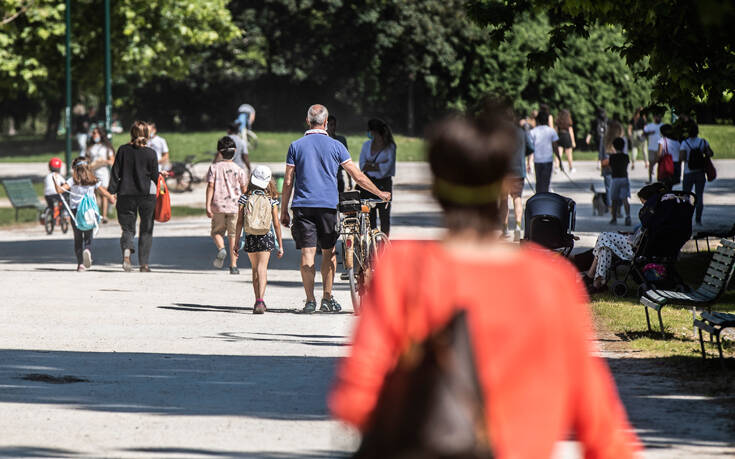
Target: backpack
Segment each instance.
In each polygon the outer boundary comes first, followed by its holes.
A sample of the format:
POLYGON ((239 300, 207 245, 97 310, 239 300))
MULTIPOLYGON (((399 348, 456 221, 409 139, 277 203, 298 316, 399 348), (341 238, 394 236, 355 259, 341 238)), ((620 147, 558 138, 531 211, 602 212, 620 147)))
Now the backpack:
POLYGON ((244 212, 244 223, 243 228, 246 234, 251 235, 265 235, 270 231, 272 223, 272 207, 271 202, 267 195, 262 191, 256 190, 248 197, 244 212))
POLYGON ((659 181, 668 179, 674 176, 674 164, 672 155, 668 151, 668 145, 666 142, 664 152, 658 163, 657 177, 659 181))
POLYGON ((86 231, 97 228, 100 220, 100 213, 95 198, 85 193, 77 209, 76 216, 76 225, 79 230, 86 231))
POLYGON ((689 170, 700 170, 704 169, 705 165, 705 147, 706 145, 704 141, 700 141, 699 147, 693 148, 687 139, 687 144, 689 145, 690 149, 687 160, 689 170))

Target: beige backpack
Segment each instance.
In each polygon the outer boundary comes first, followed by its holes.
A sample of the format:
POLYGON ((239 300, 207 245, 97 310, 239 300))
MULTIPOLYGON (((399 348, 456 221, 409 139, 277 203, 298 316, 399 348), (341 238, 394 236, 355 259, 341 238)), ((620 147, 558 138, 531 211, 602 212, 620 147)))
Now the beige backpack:
POLYGON ((254 191, 248 198, 245 208, 244 219, 244 230, 247 235, 265 235, 270 231, 272 223, 272 208, 270 200, 263 191, 254 191))

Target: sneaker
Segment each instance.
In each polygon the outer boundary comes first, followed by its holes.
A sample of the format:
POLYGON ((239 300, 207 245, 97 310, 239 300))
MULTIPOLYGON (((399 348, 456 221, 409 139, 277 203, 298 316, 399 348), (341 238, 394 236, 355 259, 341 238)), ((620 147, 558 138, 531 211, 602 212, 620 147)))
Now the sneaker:
POLYGON ((91 252, 88 248, 83 251, 83 266, 87 269, 91 268, 92 261, 91 252))
POLYGON ((344 281, 348 281, 349 279, 349 274, 348 272, 344 272, 340 275, 340 279, 344 281))
POLYGON ((320 308, 320 312, 334 312, 334 313, 342 311, 341 305, 332 297, 329 298, 323 298, 321 302, 320 308))
POLYGON ((83 272, 86 271, 86 267, 85 269, 84 265, 81 264, 77 266, 77 270, 75 271, 79 272, 83 272))
POLYGON ((139 267, 141 273, 150 273, 151 271, 150 267, 147 265, 143 265, 139 267))
POLYGON ((520 229, 516 229, 515 231, 514 229, 514 236, 513 241, 516 242, 520 242, 521 236, 521 231, 520 229))
POLYGON ((625 226, 631 226, 631 218, 630 216, 626 216, 625 221, 625 226))
POLYGON ((575 174, 577 172, 576 168, 571 168, 570 170, 570 174, 575 174))
POLYGON ((267 309, 265 303, 262 301, 256 301, 255 306, 254 304, 253 314, 263 314, 265 313, 267 309))
POLYGON ((303 309, 302 310, 303 313, 310 314, 314 313, 316 310, 316 301, 307 301, 303 309))
POLYGON ((609 224, 613 225, 617 224, 617 219, 618 218, 614 217, 609 221, 609 224))
POLYGON ((229 270, 230 274, 233 275, 239 275, 240 273, 238 267, 230 267, 229 270))
POLYGON ((132 264, 130 258, 131 254, 131 250, 126 248, 123 252, 123 260, 122 267, 125 272, 131 272, 132 270, 132 264))
POLYGON ((218 269, 223 267, 224 261, 226 257, 227 253, 225 249, 223 248, 222 248, 218 250, 216 257, 213 262, 213 266, 218 269))

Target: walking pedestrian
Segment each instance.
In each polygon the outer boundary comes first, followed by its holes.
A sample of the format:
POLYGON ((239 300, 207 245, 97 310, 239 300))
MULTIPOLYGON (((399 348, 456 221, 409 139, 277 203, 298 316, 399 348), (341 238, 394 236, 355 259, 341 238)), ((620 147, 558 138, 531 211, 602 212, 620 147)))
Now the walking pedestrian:
POLYGON ((621 137, 616 137, 612 142, 613 152, 603 162, 603 166, 609 166, 611 171, 610 196, 610 200, 612 204, 612 218, 609 224, 617 224, 618 212, 622 204, 625 211, 625 226, 631 226, 629 197, 630 199, 630 187, 627 170, 629 163, 629 158, 625 151, 625 140, 621 137))
POLYGON ((211 236, 217 249, 217 253, 213 262, 214 268, 222 268, 228 253, 230 258, 230 274, 236 275, 240 273, 237 267, 237 259, 235 239, 239 236, 236 230, 238 215, 238 201, 241 195, 247 192, 248 179, 244 170, 232 161, 236 151, 235 141, 228 136, 220 138, 217 144, 217 151, 222 159, 210 165, 207 175, 206 203, 206 214, 211 220, 211 236), (226 251, 224 239, 227 235, 228 239, 228 248, 226 251))
POLYGON ((135 121, 130 130, 131 141, 119 147, 111 171, 110 192, 117 195, 117 217, 122 230, 120 242, 123 258, 122 267, 127 272, 132 271, 131 255, 135 252, 134 245, 136 221, 140 217, 138 248, 138 259, 141 272, 150 272, 149 257, 152 244, 156 198, 155 192, 159 175, 157 154, 153 149, 147 146, 150 135, 147 122, 135 121))
POLYGON ((288 151, 282 196, 281 223, 286 227, 291 226, 291 217, 288 212, 288 204, 293 193, 292 211, 293 215, 292 235, 297 249, 301 250, 301 274, 306 297, 303 313, 312 313, 317 309, 314 293, 316 247, 318 241, 323 255, 321 270, 323 290, 320 310, 324 312, 339 312, 342 306, 331 296, 336 265, 335 245, 339 235, 337 213, 338 195, 336 174, 340 164, 357 184, 385 201, 389 201, 392 194, 380 190, 353 163, 345 146, 328 136, 327 127, 328 110, 324 105, 315 104, 308 109, 306 121, 310 129, 305 132, 304 136, 291 144, 288 151))
MULTIPOLYGON (((480 129, 471 121, 454 118, 435 125, 429 132, 428 159, 433 174, 433 189, 448 227, 441 241, 396 241, 382 256, 365 299, 349 356, 339 364, 337 381, 328 406, 336 417, 359 428, 369 442, 371 432, 387 427, 375 416, 386 413, 409 417, 413 414, 419 426, 434 409, 457 416, 443 421, 466 427, 457 443, 456 436, 447 435, 447 441, 429 435, 431 444, 450 444, 456 457, 481 457, 456 449, 464 443, 488 438, 494 457, 549 458, 557 442, 564 439, 572 429, 586 457, 633 458, 641 448, 627 418, 606 362, 596 355, 588 299, 575 268, 565 259, 530 246, 504 244, 496 237, 501 225, 497 197, 516 146, 515 126, 501 114, 486 115, 492 130, 480 129), (432 391, 432 381, 420 381, 425 385, 404 387, 403 392, 384 392, 396 387, 386 381, 404 382, 420 377, 415 369, 437 364, 421 354, 422 344, 439 337, 451 343, 453 335, 439 333, 463 317, 468 329, 471 363, 464 367, 462 359, 448 359, 441 371, 452 372, 453 381, 463 381, 447 392, 445 387, 432 391), (441 389, 454 396, 429 398, 441 389), (400 410, 412 407, 422 409, 419 413, 405 413, 400 410), (524 327, 518 327, 518 317, 524 317, 524 327), (468 407, 475 409, 476 417, 468 415, 468 407), (475 396, 473 379, 481 394, 475 396)), ((411 443, 423 435, 400 438, 408 448, 422 446, 411 443)), ((446 351, 429 350, 429 355, 449 356, 452 344, 446 344, 446 351)), ((400 425, 410 433, 413 426, 400 425)))
MULTIPOLYGON (((94 174, 104 188, 109 187, 110 177, 110 168, 114 163, 115 152, 102 127, 96 127, 92 129, 91 138, 91 142, 88 146, 85 152, 85 156, 89 162, 91 168, 94 172, 94 174)), ((96 193, 102 214, 102 224, 108 223, 108 201, 98 188, 96 193)))
POLYGON ((707 158, 711 158, 713 155, 712 149, 707 141, 699 136, 699 131, 697 123, 690 120, 687 131, 687 138, 682 142, 680 150, 680 156, 684 163, 684 172, 682 186, 683 192, 691 192, 694 187, 696 199, 695 208, 695 221, 697 225, 702 225, 703 203, 704 190, 706 183, 705 166, 707 158))
POLYGON ((669 124, 663 124, 660 129, 661 136, 658 141, 658 147, 656 159, 658 163, 660 161, 663 155, 667 154, 671 155, 674 167, 673 176, 660 179, 667 187, 670 191, 676 184, 680 183, 682 173, 680 155, 680 143, 677 139, 673 126, 669 124))
POLYGON ((554 129, 548 125, 548 113, 540 111, 536 119, 536 127, 529 132, 534 145, 534 153, 528 156, 528 172, 531 172, 530 163, 533 162, 534 166, 536 181, 536 193, 545 192, 549 192, 550 187, 553 164, 554 151, 557 151, 559 137, 554 129))
POLYGON ((631 169, 635 169, 635 164, 639 151, 641 153, 645 168, 648 169, 648 159, 647 152, 645 148, 645 139, 644 130, 646 122, 646 118, 642 107, 638 107, 630 120, 628 126, 628 133, 629 143, 631 147, 631 153, 630 157, 631 163, 631 169))
MULTIPOLYGON (((368 123, 368 140, 363 143, 359 160, 361 171, 370 178, 377 188, 382 191, 392 193, 392 187, 395 171, 397 148, 390 127, 383 121, 379 119, 370 119, 368 123)), ((371 209, 369 216, 371 228, 377 228, 377 222, 379 217, 381 231, 390 236, 390 208, 388 203, 382 203, 371 209)), ((363 199, 374 199, 378 197, 360 187, 360 194, 363 199)))
POLYGON ((658 143, 660 139, 660 132, 662 115, 658 112, 653 114, 654 118, 653 122, 646 124, 644 128, 644 135, 647 139, 648 165, 648 180, 646 183, 651 183, 653 175, 654 168, 657 163, 658 151, 658 143))
POLYGON ((557 131, 559 139, 558 144, 558 155, 561 161, 565 153, 567 158, 570 173, 577 172, 573 165, 573 151, 576 147, 576 142, 573 127, 573 123, 570 111, 566 109, 562 109, 558 114, 557 119, 557 131))
POLYGON ((153 121, 148 123, 150 139, 148 142, 148 146, 154 150, 157 156, 157 160, 159 165, 159 170, 170 170, 170 154, 168 145, 165 139, 158 135, 156 125, 153 121))
POLYGON ((517 127, 517 146, 509 168, 510 174, 504 187, 502 196, 500 200, 500 214, 504 221, 503 237, 507 237, 509 220, 509 213, 508 196, 512 199, 515 218, 514 242, 519 242, 521 237, 523 213, 522 195, 526 174, 526 157, 530 155, 534 152, 533 142, 528 133, 520 124, 517 127))
MULTIPOLYGON (((349 151, 347 140, 344 136, 337 134, 337 120, 335 116, 330 114, 328 118, 327 131, 329 136, 343 144, 345 148, 349 151)), ((345 188, 344 171, 340 164, 338 171, 337 177, 338 189, 339 192, 344 192, 345 188)), ((348 189, 352 188, 351 180, 348 175, 349 185, 348 189)))
POLYGON ((238 125, 240 135, 243 141, 247 142, 248 139, 247 132, 251 129, 255 119, 256 113, 254 107, 251 105, 246 103, 242 104, 238 107, 238 115, 234 123, 238 125))
POLYGON ((271 252, 275 251, 277 242, 277 258, 282 258, 284 254, 284 249, 279 219, 277 192, 275 184, 272 180, 272 174, 269 168, 261 165, 256 167, 252 172, 246 192, 238 199, 239 211, 237 221, 235 247, 237 252, 240 246, 240 236, 244 228, 252 224, 249 219, 261 219, 264 226, 270 226, 271 230, 264 234, 246 234, 244 248, 250 260, 252 272, 252 283, 255 295, 254 314, 264 314, 267 309, 264 299, 267 282, 267 270, 271 252), (258 211, 267 204, 269 214, 258 211), (270 223, 262 217, 270 215, 270 223))
POLYGON ((227 133, 228 137, 232 139, 235 145, 235 153, 233 158, 233 162, 243 169, 249 175, 251 172, 251 165, 249 159, 249 155, 247 142, 242 140, 242 139, 238 134, 238 126, 234 123, 228 126, 227 133))
MULTIPOLYGON (((55 182, 56 190, 59 196, 69 191, 69 205, 72 215, 76 215, 79 207, 84 197, 88 196, 95 200, 95 191, 99 190, 103 197, 114 203, 115 199, 95 176, 86 158, 78 157, 72 163, 72 177, 65 183, 60 185, 55 182)), ((90 268, 92 263, 92 253, 93 229, 85 230, 79 229, 77 220, 71 219, 74 238, 74 248, 77 264, 77 272, 83 272, 90 268)))

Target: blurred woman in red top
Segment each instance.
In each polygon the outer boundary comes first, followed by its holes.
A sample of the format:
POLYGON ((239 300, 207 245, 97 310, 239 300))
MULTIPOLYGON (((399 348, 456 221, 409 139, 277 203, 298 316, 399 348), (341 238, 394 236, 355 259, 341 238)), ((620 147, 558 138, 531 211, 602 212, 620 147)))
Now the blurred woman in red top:
POLYGON ((605 362, 594 356, 593 333, 585 290, 574 267, 560 256, 530 245, 523 248, 500 242, 498 200, 507 177, 517 138, 507 104, 488 101, 482 114, 473 120, 453 118, 432 128, 427 154, 433 174, 433 193, 443 208, 448 234, 439 242, 396 242, 380 260, 356 330, 352 352, 340 365, 337 384, 330 398, 330 408, 336 417, 365 430, 387 374, 392 370, 408 339, 419 341, 447 323, 458 306, 467 310, 479 381, 484 393, 486 419, 496 458, 549 458, 555 443, 575 433, 588 458, 631 458, 639 447, 605 362), (410 325, 406 320, 408 308, 412 308, 410 325))

